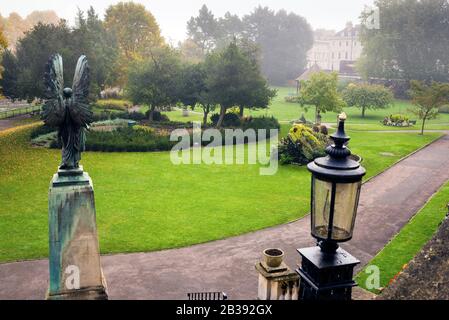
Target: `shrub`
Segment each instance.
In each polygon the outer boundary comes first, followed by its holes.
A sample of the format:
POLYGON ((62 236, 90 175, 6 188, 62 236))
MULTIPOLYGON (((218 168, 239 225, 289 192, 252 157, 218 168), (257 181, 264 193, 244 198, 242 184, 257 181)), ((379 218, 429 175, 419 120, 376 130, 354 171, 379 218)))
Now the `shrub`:
POLYGON ((53 141, 57 140, 57 131, 52 131, 52 132, 40 135, 32 139, 31 142, 34 146, 40 146, 49 147, 53 142, 53 141))
POLYGON ((442 113, 449 113, 449 105, 443 105, 445 106, 441 106, 439 109, 439 112, 442 113))
POLYGON ((136 121, 140 121, 148 118, 143 113, 139 112, 109 112, 105 111, 98 113, 94 113, 93 120, 95 122, 107 120, 122 119, 127 119, 136 121))
MULTIPOLYGON (((312 128, 313 132, 318 133, 325 134, 323 135, 328 135, 328 130, 326 126, 324 125, 313 125, 312 128)), ((310 126, 305 125, 308 127, 310 126)))
POLYGON ((55 131, 58 129, 50 127, 44 124, 43 124, 36 127, 32 130, 30 135, 31 139, 34 139, 38 137, 39 136, 44 135, 55 131))
POLYGON ((299 96, 293 95, 289 95, 291 96, 287 96, 284 98, 285 102, 292 103, 300 103, 300 99, 299 96))
POLYGON ((137 128, 122 127, 112 131, 107 132, 105 131, 92 131, 88 132, 85 146, 87 151, 121 152, 134 152, 157 151, 163 151, 170 150, 175 143, 171 141, 169 136, 160 136, 155 134, 154 131, 137 128))
POLYGON ((321 125, 320 128, 320 133, 327 136, 328 134, 328 129, 325 125, 321 125))
MULTIPOLYGON (((224 127, 240 127, 241 123, 239 116, 239 115, 233 112, 229 112, 225 114, 222 125, 224 127)), ((216 126, 218 122, 220 115, 218 114, 213 114, 210 119, 213 125, 216 126)))
POLYGON ((390 120, 393 122, 402 122, 407 121, 409 120, 407 116, 400 114, 393 114, 395 115, 390 115, 390 120))
POLYGON ((279 144, 278 150, 279 160, 281 164, 306 164, 318 157, 325 156, 325 149, 329 142, 328 136, 322 133, 312 131, 312 129, 301 124, 295 124, 290 130, 288 136, 282 139, 279 144))
POLYGON ((102 109, 117 110, 124 111, 128 109, 128 108, 132 106, 132 103, 126 100, 114 99, 105 99, 101 100, 97 100, 95 103, 91 104, 95 107, 102 109))
MULTIPOLYGON (((170 121, 170 120, 167 115, 163 114, 159 111, 158 110, 154 110, 153 113, 153 121, 158 122, 166 122, 170 121)), ((149 117, 149 114, 150 110, 148 110, 147 112, 146 110, 145 116, 148 120, 149 117)))
POLYGON ((255 130, 262 129, 268 129, 266 130, 275 129, 280 129, 280 125, 277 119, 273 117, 267 117, 263 116, 261 117, 248 117, 243 119, 242 124, 243 129, 245 130, 250 128, 255 130))
POLYGON ((121 99, 123 95, 122 96, 122 91, 118 88, 106 88, 105 90, 101 91, 101 93, 100 94, 102 99, 121 99))
POLYGON ((342 92, 348 87, 348 85, 352 83, 350 80, 340 80, 339 78, 337 85, 337 91, 341 93, 342 92))
POLYGON ((396 114, 385 117, 383 121, 381 121, 384 125, 389 126, 410 126, 411 124, 408 117, 402 114, 396 114))

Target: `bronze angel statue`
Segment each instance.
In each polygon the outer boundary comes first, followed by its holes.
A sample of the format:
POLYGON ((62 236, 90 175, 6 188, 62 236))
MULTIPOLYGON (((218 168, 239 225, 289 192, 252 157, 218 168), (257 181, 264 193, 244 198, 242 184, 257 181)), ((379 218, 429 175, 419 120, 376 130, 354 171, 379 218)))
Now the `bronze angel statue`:
POLYGON ((62 58, 58 53, 51 56, 46 66, 46 70, 44 78, 44 82, 46 89, 46 100, 42 112, 42 117, 46 125, 58 128, 58 138, 62 145, 62 160, 60 168, 68 170, 78 168, 81 157, 81 153, 84 149, 86 131, 92 121, 92 112, 89 107, 88 101, 89 85, 89 69, 87 58, 83 55, 78 60, 73 81, 72 88, 64 87, 62 58))

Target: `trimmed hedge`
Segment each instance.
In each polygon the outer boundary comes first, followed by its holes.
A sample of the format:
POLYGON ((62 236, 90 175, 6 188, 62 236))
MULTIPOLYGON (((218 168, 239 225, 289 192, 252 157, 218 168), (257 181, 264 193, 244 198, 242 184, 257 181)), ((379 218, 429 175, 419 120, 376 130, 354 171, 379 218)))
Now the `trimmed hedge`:
MULTIPOLYGON (((129 127, 121 127, 111 131, 91 131, 87 132, 85 146, 85 151, 119 152, 136 152, 159 151, 166 151, 171 149, 176 142, 171 142, 169 136, 161 136, 157 135, 152 131, 139 128, 134 129, 129 127)), ((59 141, 55 140, 50 144, 50 148, 61 148, 61 145, 59 141)))
POLYGON ((42 125, 37 126, 34 128, 32 130, 30 135, 31 139, 34 139, 42 135, 43 135, 56 131, 56 129, 45 125, 46 124, 42 124, 42 125))
POLYGON ((103 112, 101 113, 94 113, 94 117, 93 115, 94 122, 102 121, 106 120, 123 119, 127 119, 137 121, 141 121, 147 119, 147 118, 144 113, 138 112, 103 112))
POLYGON ((116 99, 100 99, 102 100, 98 100, 94 103, 92 103, 92 106, 95 107, 102 109, 118 110, 123 111, 127 110, 130 107, 132 107, 132 103, 126 100, 116 99))
MULTIPOLYGON (((120 127, 112 131, 88 131, 86 137, 86 142, 85 147, 86 151, 121 152, 136 152, 159 151, 169 151, 178 141, 170 141, 170 132, 175 129, 185 128, 186 129, 192 129, 192 123, 174 122, 151 122, 148 126, 120 127), (162 134, 159 132, 167 132, 162 134)), ((242 125, 241 130, 254 129, 256 132, 256 138, 260 140, 268 138, 270 134, 270 129, 280 129, 279 122, 273 117, 248 117, 241 120, 242 125), (266 129, 266 135, 262 137, 258 136, 259 134, 258 129, 266 129)), ((54 129, 42 125, 36 128, 32 133, 32 138, 54 131, 54 129)), ((226 140, 225 133, 225 128, 220 130, 222 137, 222 141, 213 143, 215 145, 224 144, 226 140)), ((50 143, 50 148, 61 148, 60 142, 56 140, 50 143)), ((115 124, 116 120, 105 120, 102 124, 115 124)), ((211 141, 201 141, 203 146, 209 145, 211 141)), ((244 143, 252 142, 245 136, 244 143)), ((233 144, 239 142, 234 137, 233 144)), ((194 139, 190 139, 191 145, 194 139)))

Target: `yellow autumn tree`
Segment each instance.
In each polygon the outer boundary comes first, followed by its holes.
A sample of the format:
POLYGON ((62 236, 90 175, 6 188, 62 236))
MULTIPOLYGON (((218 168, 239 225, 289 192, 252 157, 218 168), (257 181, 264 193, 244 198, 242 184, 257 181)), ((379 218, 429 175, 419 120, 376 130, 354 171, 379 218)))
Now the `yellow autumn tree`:
POLYGON ((111 5, 106 11, 105 22, 106 29, 112 33, 116 38, 120 53, 115 69, 117 75, 116 84, 122 87, 126 84, 129 66, 136 61, 143 60, 150 55, 153 49, 164 46, 164 40, 160 33, 159 27, 152 13, 145 9, 144 5, 131 2, 121 2, 115 5, 111 5))

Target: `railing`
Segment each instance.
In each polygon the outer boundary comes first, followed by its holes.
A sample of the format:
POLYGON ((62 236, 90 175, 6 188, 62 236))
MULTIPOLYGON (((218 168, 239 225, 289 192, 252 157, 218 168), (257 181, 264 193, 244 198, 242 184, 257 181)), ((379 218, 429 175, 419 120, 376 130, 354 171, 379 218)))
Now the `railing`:
POLYGON ((227 300, 227 296, 226 293, 222 292, 196 292, 194 293, 187 293, 188 300, 227 300))
POLYGON ((40 112, 42 107, 41 105, 32 106, 28 105, 29 106, 18 108, 13 108, 9 110, 1 111, 0 112, 0 119, 4 119, 13 117, 26 114, 32 114, 40 112))

